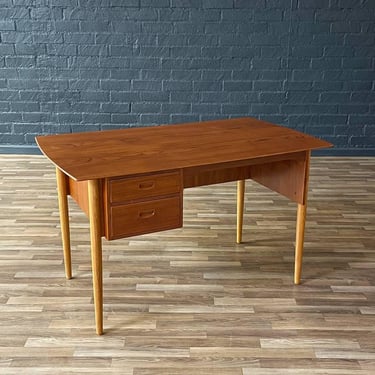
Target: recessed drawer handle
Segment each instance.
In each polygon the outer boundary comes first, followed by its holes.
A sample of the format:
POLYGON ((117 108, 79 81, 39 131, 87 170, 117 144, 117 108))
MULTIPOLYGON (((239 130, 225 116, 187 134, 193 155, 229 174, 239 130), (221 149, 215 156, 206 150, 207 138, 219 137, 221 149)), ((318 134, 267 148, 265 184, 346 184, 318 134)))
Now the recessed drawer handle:
POLYGON ((151 210, 139 212, 139 218, 143 219, 147 219, 153 217, 155 214, 155 210, 153 209, 151 210))
POLYGON ((149 181, 145 182, 139 183, 139 189, 144 190, 150 190, 154 188, 155 186, 155 182, 153 181, 149 181))

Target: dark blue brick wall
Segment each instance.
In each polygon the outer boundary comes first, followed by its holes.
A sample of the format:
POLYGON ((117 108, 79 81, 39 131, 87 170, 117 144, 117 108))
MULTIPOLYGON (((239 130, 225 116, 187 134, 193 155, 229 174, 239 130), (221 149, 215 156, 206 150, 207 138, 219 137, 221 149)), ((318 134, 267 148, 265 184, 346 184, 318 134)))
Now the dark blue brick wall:
POLYGON ((42 134, 141 126, 243 116, 251 116, 279 123, 326 139, 334 143, 336 152, 375 152, 375 0, 37 0, 0 0, 0 145, 35 145, 35 135, 42 134))

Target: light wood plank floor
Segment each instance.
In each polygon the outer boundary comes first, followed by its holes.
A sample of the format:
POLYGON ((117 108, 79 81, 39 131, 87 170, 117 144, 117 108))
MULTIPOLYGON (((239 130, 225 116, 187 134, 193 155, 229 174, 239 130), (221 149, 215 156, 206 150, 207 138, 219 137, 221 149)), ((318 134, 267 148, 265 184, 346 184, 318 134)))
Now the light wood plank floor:
POLYGON ((293 253, 296 205, 252 182, 247 183, 244 245, 235 245, 235 183, 184 190, 184 228, 166 232, 110 242, 103 240, 104 264, 105 336, 95 336, 90 266, 88 221, 71 200, 73 280, 65 281, 60 240, 54 169, 43 156, 0 155, 0 375, 111 374, 139 375, 204 374, 227 375, 316 375, 375 375, 375 158, 313 158, 302 284, 293 286, 293 253))

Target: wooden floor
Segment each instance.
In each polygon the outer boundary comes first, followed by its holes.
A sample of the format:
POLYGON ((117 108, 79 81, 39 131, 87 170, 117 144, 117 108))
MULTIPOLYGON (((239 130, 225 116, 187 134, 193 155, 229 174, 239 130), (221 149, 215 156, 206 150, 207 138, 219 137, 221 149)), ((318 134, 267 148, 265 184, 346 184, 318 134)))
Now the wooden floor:
POLYGON ((227 375, 316 375, 365 375, 375 374, 375 158, 313 158, 302 284, 293 286, 293 252, 296 205, 252 182, 247 183, 244 244, 235 245, 235 206, 236 188, 234 183, 184 190, 184 228, 176 230, 111 242, 103 241, 104 267, 105 335, 98 337, 95 333, 91 282, 88 221, 72 201, 71 220, 74 280, 65 281, 60 240, 54 169, 43 156, 0 155, 0 375, 116 374, 131 375, 204 374, 227 375))

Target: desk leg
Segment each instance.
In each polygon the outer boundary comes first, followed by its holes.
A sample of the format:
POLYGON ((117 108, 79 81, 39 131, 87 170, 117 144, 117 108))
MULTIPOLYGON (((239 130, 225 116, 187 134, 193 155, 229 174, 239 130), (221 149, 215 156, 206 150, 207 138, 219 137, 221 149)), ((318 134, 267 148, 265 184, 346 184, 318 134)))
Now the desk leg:
POLYGON ((242 239, 243 216, 244 204, 245 181, 246 180, 240 180, 238 181, 237 182, 237 236, 236 241, 238 244, 241 243, 242 239))
POLYGON ((68 204, 67 196, 68 194, 68 177, 58 168, 56 168, 56 175, 58 194, 58 199, 60 219, 61 231, 63 248, 64 258, 65 272, 67 280, 72 278, 71 258, 70 237, 69 219, 68 204))
POLYGON ((305 161, 304 165, 303 188, 303 201, 298 203, 297 214, 296 232, 295 255, 295 259, 294 282, 296 284, 300 284, 302 264, 304 242, 305 226, 307 205, 308 187, 309 176, 310 162, 310 152, 307 152, 305 161))
POLYGON ((306 204, 298 204, 297 213, 296 237, 295 252, 295 264, 294 283, 299 285, 301 276, 302 262, 303 253, 304 235, 305 230, 306 210, 306 204))
POLYGON ((93 287, 95 311, 96 328, 96 332, 99 336, 103 334, 103 293, 102 270, 102 254, 101 231, 101 221, 100 198, 99 180, 88 180, 88 187, 89 209, 90 228, 91 250, 92 265, 93 287))

